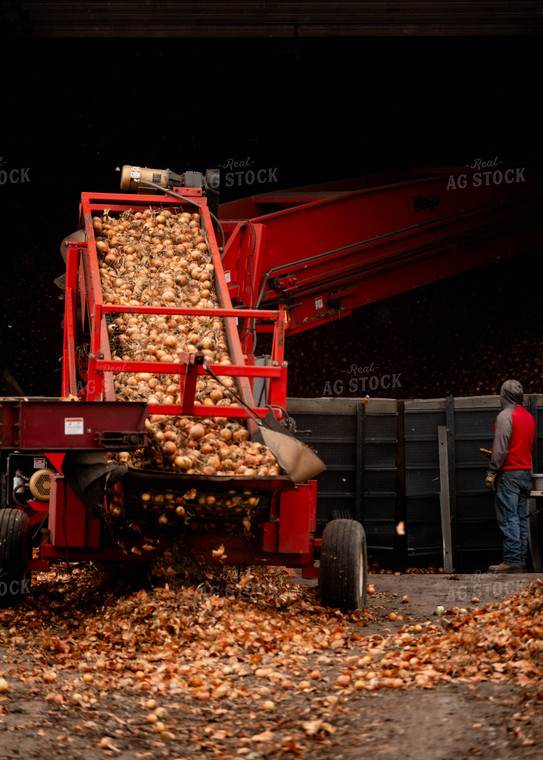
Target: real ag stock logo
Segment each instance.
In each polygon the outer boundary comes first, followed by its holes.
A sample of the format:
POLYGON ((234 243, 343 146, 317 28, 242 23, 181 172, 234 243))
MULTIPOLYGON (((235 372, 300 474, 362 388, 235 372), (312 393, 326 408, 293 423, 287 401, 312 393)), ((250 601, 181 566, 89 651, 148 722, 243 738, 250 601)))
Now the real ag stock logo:
POLYGON ((401 373, 378 373, 379 366, 372 362, 368 365, 363 365, 351 364, 348 370, 345 370, 343 374, 347 375, 347 379, 339 378, 333 382, 327 380, 323 391, 323 396, 339 396, 345 393, 354 394, 366 393, 370 391, 374 392, 378 390, 392 390, 401 388, 401 373))
POLYGON ((13 597, 24 594, 30 593, 30 578, 22 579, 15 579, 9 580, 6 572, 0 567, 0 604, 2 599, 9 596, 13 597))
POLYGON ((29 173, 30 169, 29 167, 21 168, 20 167, 8 169, 8 161, 2 156, 0 156, 0 186, 8 184, 12 185, 29 183, 30 181, 29 173))
POLYGON ((506 169, 498 169, 497 167, 503 163, 497 156, 494 159, 486 161, 478 158, 465 167, 471 171, 465 173, 461 173, 456 175, 449 175, 446 190, 464 189, 468 187, 476 188, 483 187, 495 186, 503 184, 521 184, 526 182, 525 175, 526 167, 510 167, 506 169))
POLYGON ((232 158, 228 158, 219 168, 225 171, 225 187, 230 188, 236 186, 250 186, 256 184, 262 185, 276 183, 279 181, 277 177, 278 168, 258 168, 254 167, 256 162, 248 155, 247 159, 239 160, 232 158))

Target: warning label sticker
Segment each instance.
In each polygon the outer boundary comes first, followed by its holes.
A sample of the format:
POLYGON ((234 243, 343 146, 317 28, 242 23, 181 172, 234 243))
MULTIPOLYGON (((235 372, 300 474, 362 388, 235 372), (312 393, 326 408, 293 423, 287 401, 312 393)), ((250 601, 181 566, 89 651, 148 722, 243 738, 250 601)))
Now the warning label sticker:
POLYGON ((84 418, 77 418, 71 417, 69 418, 65 418, 65 422, 64 429, 65 435, 82 435, 84 431, 84 418))

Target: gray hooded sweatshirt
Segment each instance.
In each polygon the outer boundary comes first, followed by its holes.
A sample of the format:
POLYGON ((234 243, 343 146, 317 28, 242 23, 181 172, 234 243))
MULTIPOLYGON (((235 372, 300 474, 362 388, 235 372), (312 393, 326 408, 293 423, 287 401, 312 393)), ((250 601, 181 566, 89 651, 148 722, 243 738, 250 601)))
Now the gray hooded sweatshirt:
POLYGON ((505 469, 531 469, 531 460, 535 428, 535 421, 532 415, 523 408, 523 389, 521 383, 516 380, 511 379, 504 382, 500 391, 500 401, 502 410, 497 417, 489 471, 496 473, 505 465, 505 469), (515 435, 512 434, 515 426, 515 435))

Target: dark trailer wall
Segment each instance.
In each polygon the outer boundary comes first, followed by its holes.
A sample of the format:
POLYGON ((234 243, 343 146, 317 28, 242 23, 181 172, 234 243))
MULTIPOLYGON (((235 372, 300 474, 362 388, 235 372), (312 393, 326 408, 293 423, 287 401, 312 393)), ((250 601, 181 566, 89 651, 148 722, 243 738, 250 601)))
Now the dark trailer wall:
MULTIPOLYGON (((495 420, 500 408, 499 396, 476 397, 417 400, 320 398, 316 399, 289 399, 288 412, 296 420, 297 436, 316 451, 328 467, 318 478, 318 528, 320 532, 334 511, 338 517, 348 512, 363 523, 368 539, 369 552, 377 562, 403 570, 407 567, 444 567, 444 538, 448 526, 442 515, 443 504, 448 504, 450 519, 450 561, 457 572, 484 572, 490 563, 501 560, 501 537, 497 526, 492 495, 484 485, 488 459, 479 449, 491 447, 495 420)), ((534 472, 543 471, 543 395, 525 396, 525 405, 537 419, 537 436, 534 451, 534 472)), ((534 538, 540 535, 541 520, 532 519, 534 538)))

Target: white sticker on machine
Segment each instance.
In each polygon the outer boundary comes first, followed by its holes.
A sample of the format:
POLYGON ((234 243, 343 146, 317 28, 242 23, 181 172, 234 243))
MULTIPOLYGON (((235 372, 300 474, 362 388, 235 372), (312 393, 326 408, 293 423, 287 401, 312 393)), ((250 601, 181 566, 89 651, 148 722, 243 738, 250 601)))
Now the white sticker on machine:
POLYGON ((84 432, 84 418, 75 418, 71 417, 69 418, 65 418, 65 422, 64 429, 65 435, 82 435, 84 432))
POLYGON ((322 297, 318 297, 316 298, 315 299, 315 310, 322 309, 324 305, 323 299, 322 297))

